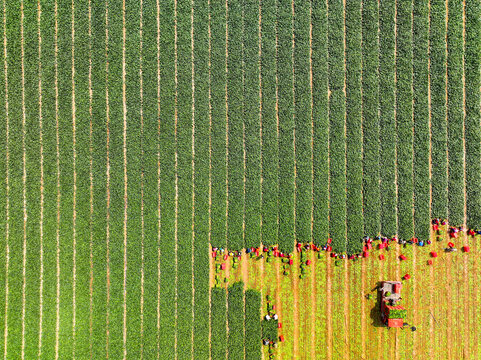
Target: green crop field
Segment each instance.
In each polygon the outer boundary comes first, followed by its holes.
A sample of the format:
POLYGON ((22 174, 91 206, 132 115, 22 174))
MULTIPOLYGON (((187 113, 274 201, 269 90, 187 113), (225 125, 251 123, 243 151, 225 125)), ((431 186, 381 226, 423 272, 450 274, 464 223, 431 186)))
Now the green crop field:
POLYGON ((0 0, 0 359, 157 359, 164 360, 353 359, 481 359, 480 234, 468 235, 467 229, 481 230, 481 0, 289 0, 0 0), (366 297, 381 280, 400 280, 407 273, 412 278, 403 282, 403 303, 407 310, 407 322, 418 330, 385 329, 379 320, 379 305, 366 297), (355 260, 330 257, 335 254, 362 254, 364 236, 422 240, 426 246, 392 246, 355 260), (449 226, 465 227, 453 241, 459 252, 445 254, 449 226), (447 221, 438 231, 431 224, 436 217, 447 221), (309 251, 298 251, 297 244, 309 244, 309 251), (327 253, 315 248, 330 245, 327 253), (276 251, 293 256, 279 258, 276 251), (275 321, 262 320, 275 313, 275 321))

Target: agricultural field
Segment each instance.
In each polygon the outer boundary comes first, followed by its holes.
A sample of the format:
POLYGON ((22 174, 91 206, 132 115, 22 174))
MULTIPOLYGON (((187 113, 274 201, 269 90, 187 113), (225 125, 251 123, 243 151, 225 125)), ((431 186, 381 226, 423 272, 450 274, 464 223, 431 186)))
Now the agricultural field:
POLYGON ((378 1, 360 0, 136 0, 0 0, 0 359, 153 359, 168 360, 353 359, 481 359, 481 314, 481 174, 481 0, 378 1), (382 280, 402 280, 402 304, 407 310, 404 329, 383 327, 376 288, 382 280), (379 249, 381 238, 389 239, 389 247, 379 249), (374 239, 372 250, 364 241, 365 236, 374 239))

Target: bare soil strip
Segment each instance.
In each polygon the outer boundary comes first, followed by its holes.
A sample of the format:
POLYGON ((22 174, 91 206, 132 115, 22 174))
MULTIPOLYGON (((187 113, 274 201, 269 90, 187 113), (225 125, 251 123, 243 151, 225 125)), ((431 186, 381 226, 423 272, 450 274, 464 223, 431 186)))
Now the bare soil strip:
POLYGON ((74 0, 72 0, 72 7, 71 18, 72 22, 71 29, 71 35, 72 45, 71 49, 72 69, 71 79, 72 89, 72 96, 71 100, 72 112, 73 152, 73 226, 73 269, 72 310, 73 311, 72 324, 73 358, 75 358, 76 338, 76 239, 76 211, 77 197, 76 199, 77 185, 76 160, 77 156, 76 147, 76 109, 75 86, 75 8, 74 0))
POLYGON ((6 11, 5 0, 3 2, 3 41, 4 63, 5 90, 6 134, 6 210, 6 225, 5 232, 6 252, 5 281, 5 302, 4 325, 4 358, 7 359, 8 349, 8 317, 9 281, 8 275, 9 271, 9 199, 9 158, 10 160, 9 151, 9 123, 8 78, 7 49, 6 26, 6 11))
POLYGON ((88 74, 89 92, 89 154, 90 158, 89 169, 90 193, 90 208, 89 219, 90 237, 89 241, 90 259, 89 296, 89 349, 90 359, 93 359, 93 284, 94 280, 93 273, 93 213, 94 209, 93 204, 93 122, 92 105, 93 101, 92 78, 92 34, 91 30, 92 26, 91 13, 91 0, 88 1, 88 16, 89 22, 88 26, 89 46, 89 70, 88 74))
POLYGON ((38 80, 39 102, 39 132, 40 154, 40 171, 41 175, 40 182, 40 225, 39 223, 40 231, 40 267, 39 312, 39 331, 38 358, 40 358, 42 353, 43 317, 43 275, 44 271, 43 246, 43 230, 44 208, 44 169, 43 146, 43 125, 42 102, 42 42, 40 26, 41 16, 41 10, 40 1, 38 0, 37 3, 37 7, 38 41, 39 45, 38 56, 38 70, 39 76, 38 80))
POLYGON ((26 118, 25 95, 25 88, 24 43, 24 2, 22 0, 20 5, 21 13, 21 69, 22 105, 22 143, 23 153, 22 157, 23 169, 22 179, 23 187, 23 244, 22 287, 22 331, 21 354, 21 359, 23 360, 25 356, 25 326, 26 304, 26 264, 27 248, 26 250, 27 242, 27 218, 26 187, 26 180, 27 176, 26 169, 26 145, 25 141, 26 133, 26 118))
POLYGON ((107 157, 106 161, 107 165, 106 181, 107 191, 106 207, 107 212, 106 219, 106 252, 107 268, 106 281, 107 293, 106 310, 107 308, 106 317, 106 357, 109 358, 109 343, 110 339, 109 337, 110 315, 110 248, 110 176, 110 118, 109 95, 108 85, 109 77, 109 62, 108 58, 109 50, 108 46, 109 42, 109 31, 108 8, 108 2, 106 5, 106 12, 105 16, 106 22, 105 26, 106 36, 105 45, 106 67, 106 87, 105 91, 106 103, 106 130, 107 134, 106 143, 106 153, 107 157))
POLYGON ((60 202, 61 198, 60 189, 60 160, 59 137, 59 101, 58 78, 58 5, 57 0, 55 2, 55 34, 54 38, 55 56, 54 66, 55 68, 55 109, 56 131, 56 158, 57 180, 57 205, 56 250, 56 281, 57 279, 56 288, 56 318, 55 351, 55 360, 58 360, 59 344, 60 310, 60 202))
POLYGON ((126 5, 125 0, 123 0, 122 9, 122 19, 123 27, 122 31, 123 35, 122 40, 122 93, 123 115, 123 152, 124 184, 124 210, 123 233, 123 243, 124 251, 123 255, 124 259, 123 280, 123 358, 126 359, 127 355, 127 270, 128 266, 127 259, 127 240, 128 236, 127 232, 128 216, 128 186, 127 163, 127 114, 126 91, 126 18, 125 20, 126 5))

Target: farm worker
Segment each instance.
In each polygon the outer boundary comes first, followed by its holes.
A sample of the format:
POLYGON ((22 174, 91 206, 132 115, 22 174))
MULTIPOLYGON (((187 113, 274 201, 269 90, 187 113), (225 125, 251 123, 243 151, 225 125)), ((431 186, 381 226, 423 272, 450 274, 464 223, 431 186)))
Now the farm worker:
POLYGON ((271 319, 271 318, 268 313, 265 317, 265 320, 270 321, 271 319))
POLYGON ((440 219, 438 218, 437 218, 433 220, 433 224, 439 224, 440 223, 440 219))
POLYGON ((436 231, 439 229, 439 225, 438 224, 434 224, 436 225, 433 225, 433 230, 436 231))
POLYGON ((442 220, 441 225, 446 225, 446 220, 442 220))
POLYGON ((274 314, 273 317, 274 320, 278 320, 278 315, 276 314, 274 314))
POLYGON ((474 236, 475 235, 475 231, 471 229, 468 231, 468 233, 470 236, 474 236))

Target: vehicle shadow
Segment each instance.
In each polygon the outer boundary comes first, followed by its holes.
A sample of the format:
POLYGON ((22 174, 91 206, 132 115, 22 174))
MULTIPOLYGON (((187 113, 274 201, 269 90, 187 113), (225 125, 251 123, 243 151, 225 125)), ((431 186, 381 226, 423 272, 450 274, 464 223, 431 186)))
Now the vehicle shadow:
MULTIPOLYGON (((372 296, 375 298, 376 302, 375 301, 375 306, 371 309, 370 316, 372 321, 371 325, 375 326, 376 327, 387 327, 382 323, 381 318, 380 306, 381 304, 381 296, 379 291, 378 290, 381 286, 381 282, 377 282, 377 286, 373 289, 371 291, 372 296)), ((369 302, 370 305, 373 302, 369 302)))

